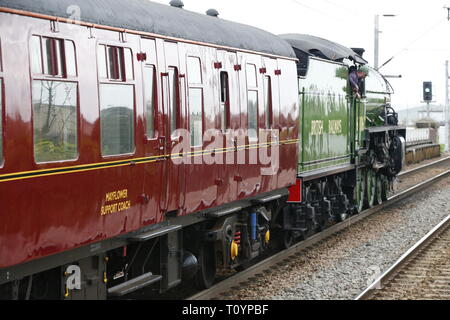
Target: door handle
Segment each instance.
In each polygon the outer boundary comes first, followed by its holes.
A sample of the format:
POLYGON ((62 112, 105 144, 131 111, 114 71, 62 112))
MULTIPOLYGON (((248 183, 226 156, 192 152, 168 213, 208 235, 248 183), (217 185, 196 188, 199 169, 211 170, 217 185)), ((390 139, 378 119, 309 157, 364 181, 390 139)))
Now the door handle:
POLYGON ((166 156, 166 137, 164 136, 160 136, 162 137, 158 137, 159 145, 158 147, 155 147, 155 151, 156 150, 162 151, 166 156))
POLYGON ((175 137, 171 139, 170 146, 170 148, 172 148, 177 144, 182 142, 183 141, 183 137, 181 136, 177 137, 175 137))

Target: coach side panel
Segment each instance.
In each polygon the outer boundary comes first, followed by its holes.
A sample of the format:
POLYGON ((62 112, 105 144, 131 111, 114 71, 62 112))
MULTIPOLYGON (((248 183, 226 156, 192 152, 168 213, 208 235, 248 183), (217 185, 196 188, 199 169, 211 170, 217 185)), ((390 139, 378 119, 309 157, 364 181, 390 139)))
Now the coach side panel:
MULTIPOLYGON (((0 22, 2 113, 2 132, 0 168, 0 269, 128 233, 163 221, 165 212, 174 210, 181 215, 223 204, 223 198, 229 201, 286 187, 295 183, 298 143, 298 106, 295 62, 282 59, 265 62, 259 55, 249 55, 252 61, 260 61, 257 70, 260 83, 257 88, 246 86, 246 57, 242 62, 242 70, 236 70, 234 82, 239 84, 239 92, 257 91, 258 105, 251 105, 258 132, 270 130, 274 137, 268 142, 276 147, 270 164, 256 166, 258 173, 248 171, 245 164, 238 169, 238 175, 249 175, 236 193, 218 198, 219 166, 182 166, 173 171, 167 163, 173 155, 167 140, 170 116, 163 79, 171 76, 163 39, 155 39, 153 56, 144 61, 141 54, 146 51, 140 36, 58 23, 57 32, 47 20, 1 13, 0 22), (154 82, 154 135, 150 135, 148 77, 152 73, 154 82), (264 67, 270 72, 271 95, 263 72, 264 67), (266 101, 271 101, 270 122, 266 118, 266 101), (177 198, 169 198, 166 192, 178 191, 177 198), (263 166, 271 168, 263 174, 271 177, 261 177, 263 166), (168 174, 174 188, 167 190, 168 174)), ((196 124, 202 123, 201 131, 220 128, 218 98, 220 94, 219 71, 215 69, 216 49, 181 45, 178 54, 178 78, 174 87, 178 88, 179 128, 189 129, 194 115, 190 114, 194 102, 189 91, 203 90, 203 98, 197 103, 203 115, 196 124), (189 82, 189 56, 201 58, 202 83, 189 82)), ((255 124, 248 119, 249 97, 242 95, 241 105, 232 109, 238 111, 239 128, 246 129, 255 124)), ((240 149, 249 150, 254 146, 244 140, 240 149)), ((257 150, 268 144, 260 140, 257 150)), ((195 157, 198 150, 189 150, 189 154, 195 157)), ((199 151, 205 153, 206 144, 199 151)))

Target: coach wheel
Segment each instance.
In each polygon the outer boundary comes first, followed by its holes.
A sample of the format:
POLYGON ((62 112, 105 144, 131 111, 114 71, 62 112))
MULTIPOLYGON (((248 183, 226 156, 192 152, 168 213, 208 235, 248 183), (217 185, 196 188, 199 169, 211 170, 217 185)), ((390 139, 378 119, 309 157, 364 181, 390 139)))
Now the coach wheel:
POLYGON ((294 236, 292 231, 284 231, 283 234, 283 247, 286 249, 290 248, 294 242, 294 236))
POLYGON ((197 288, 202 289, 207 289, 211 287, 215 281, 216 271, 215 255, 214 248, 214 244, 206 242, 200 247, 198 254, 199 269, 195 277, 195 283, 197 288))
POLYGON ((367 169, 366 172, 366 204, 370 209, 374 206, 376 194, 376 177, 375 172, 371 169, 367 169))
POLYGON ((356 185, 354 193, 354 199, 358 213, 363 211, 364 206, 365 186, 365 180, 366 182, 364 171, 358 168, 357 173, 356 185))

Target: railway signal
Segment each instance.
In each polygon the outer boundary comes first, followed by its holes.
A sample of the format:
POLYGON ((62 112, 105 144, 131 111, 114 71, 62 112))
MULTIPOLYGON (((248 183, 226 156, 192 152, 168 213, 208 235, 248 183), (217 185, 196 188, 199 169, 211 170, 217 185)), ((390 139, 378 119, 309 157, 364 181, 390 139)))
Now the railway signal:
POLYGON ((432 100, 432 95, 433 97, 432 90, 432 82, 424 82, 423 85, 423 98, 425 102, 431 102, 432 100))

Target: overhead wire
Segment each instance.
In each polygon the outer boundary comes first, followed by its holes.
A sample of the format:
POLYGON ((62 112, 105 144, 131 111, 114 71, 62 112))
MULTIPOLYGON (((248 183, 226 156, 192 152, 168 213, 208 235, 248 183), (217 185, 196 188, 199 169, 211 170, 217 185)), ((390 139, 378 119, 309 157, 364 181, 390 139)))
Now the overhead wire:
POLYGON ((303 7, 320 14, 336 20, 346 22, 346 21, 335 16, 329 14, 325 12, 310 6, 303 3, 298 0, 291 0, 293 3, 303 7))
POLYGON ((389 59, 381 65, 378 69, 379 70, 390 62, 396 57, 403 52, 408 50, 408 48, 424 37, 436 28, 445 21, 447 20, 446 17, 445 19, 439 20, 438 23, 435 24, 428 29, 418 37, 400 50, 389 59))

